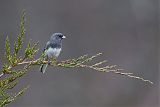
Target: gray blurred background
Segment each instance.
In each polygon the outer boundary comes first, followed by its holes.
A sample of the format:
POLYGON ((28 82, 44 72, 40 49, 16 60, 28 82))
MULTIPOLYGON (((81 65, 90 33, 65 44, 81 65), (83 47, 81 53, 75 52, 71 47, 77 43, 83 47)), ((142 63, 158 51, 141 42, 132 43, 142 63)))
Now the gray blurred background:
POLYGON ((154 86, 141 81, 119 75, 108 73, 101 73, 86 69, 67 69, 48 67, 46 74, 42 75, 38 70, 40 66, 33 67, 29 73, 23 78, 22 77, 20 84, 14 89, 17 90, 24 86, 30 84, 30 87, 25 94, 16 101, 9 105, 9 107, 159 107, 159 85, 158 52, 159 33, 158 30, 158 0, 0 0, 0 51, 0 64, 3 64, 4 42, 7 34, 8 34, 12 44, 16 38, 18 31, 19 21, 22 10, 26 9, 27 14, 26 19, 27 17, 26 25, 27 31, 25 39, 24 48, 26 47, 27 43, 31 38, 33 42, 40 41, 40 50, 36 57, 38 58, 46 42, 54 32, 61 32, 67 35, 67 39, 63 40, 63 50, 58 60, 62 60, 79 56, 84 54, 88 54, 92 55, 102 51, 103 54, 99 60, 107 59, 110 64, 115 64, 126 70, 126 72, 132 72, 136 75, 143 77, 154 82, 154 86))

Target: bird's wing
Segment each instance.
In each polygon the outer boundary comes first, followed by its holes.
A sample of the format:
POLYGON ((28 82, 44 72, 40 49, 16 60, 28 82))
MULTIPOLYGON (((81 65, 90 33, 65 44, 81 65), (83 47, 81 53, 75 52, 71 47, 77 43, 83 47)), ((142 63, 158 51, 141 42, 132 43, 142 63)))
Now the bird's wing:
POLYGON ((49 48, 50 44, 49 40, 46 44, 44 49, 43 52, 47 49, 49 48))

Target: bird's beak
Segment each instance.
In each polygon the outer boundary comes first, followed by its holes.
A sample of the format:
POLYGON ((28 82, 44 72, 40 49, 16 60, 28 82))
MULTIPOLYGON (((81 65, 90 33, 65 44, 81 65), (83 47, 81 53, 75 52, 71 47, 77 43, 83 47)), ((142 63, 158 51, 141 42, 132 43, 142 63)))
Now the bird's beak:
POLYGON ((67 37, 63 35, 63 37, 61 38, 65 39, 67 37))

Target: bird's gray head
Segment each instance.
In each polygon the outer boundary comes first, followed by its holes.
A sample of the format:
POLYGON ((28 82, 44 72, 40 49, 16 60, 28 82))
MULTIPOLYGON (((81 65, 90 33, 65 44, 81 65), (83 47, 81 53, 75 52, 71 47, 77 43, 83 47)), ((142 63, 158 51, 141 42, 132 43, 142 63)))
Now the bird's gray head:
POLYGON ((55 33, 51 36, 50 41, 60 41, 65 38, 67 38, 61 33, 55 33))

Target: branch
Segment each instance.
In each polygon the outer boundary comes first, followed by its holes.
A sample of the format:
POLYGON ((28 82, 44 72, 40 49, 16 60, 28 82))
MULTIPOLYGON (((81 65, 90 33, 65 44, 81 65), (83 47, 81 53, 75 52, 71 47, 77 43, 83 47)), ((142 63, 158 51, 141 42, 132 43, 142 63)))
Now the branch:
POLYGON ((4 74, 3 71, 0 75, 0 79, 4 74))
MULTIPOLYGON (((101 55, 102 55, 102 53, 98 53, 100 54, 97 54, 93 56, 89 57, 88 55, 81 56, 75 59, 70 59, 63 61, 58 62, 54 59, 53 58, 50 62, 52 66, 62 67, 67 68, 87 68, 95 70, 99 72, 104 72, 108 73, 109 72, 122 75, 132 78, 144 81, 144 82, 148 82, 148 83, 152 84, 154 83, 149 80, 147 80, 141 77, 133 75, 133 73, 119 72, 123 70, 124 69, 118 69, 116 65, 113 65, 109 66, 109 65, 102 67, 98 67, 101 65, 107 62, 105 60, 100 62, 98 62, 92 65, 88 65, 84 63, 92 61, 95 58, 101 55)), ((24 65, 38 65, 50 63, 47 61, 43 61, 42 59, 44 58, 40 58, 36 60, 26 61, 25 61, 18 63, 17 62, 17 66, 24 65)), ((14 67, 10 66, 9 65, 9 70, 10 70, 14 67)), ((4 73, 0 74, 3 75, 4 75, 4 73)))

